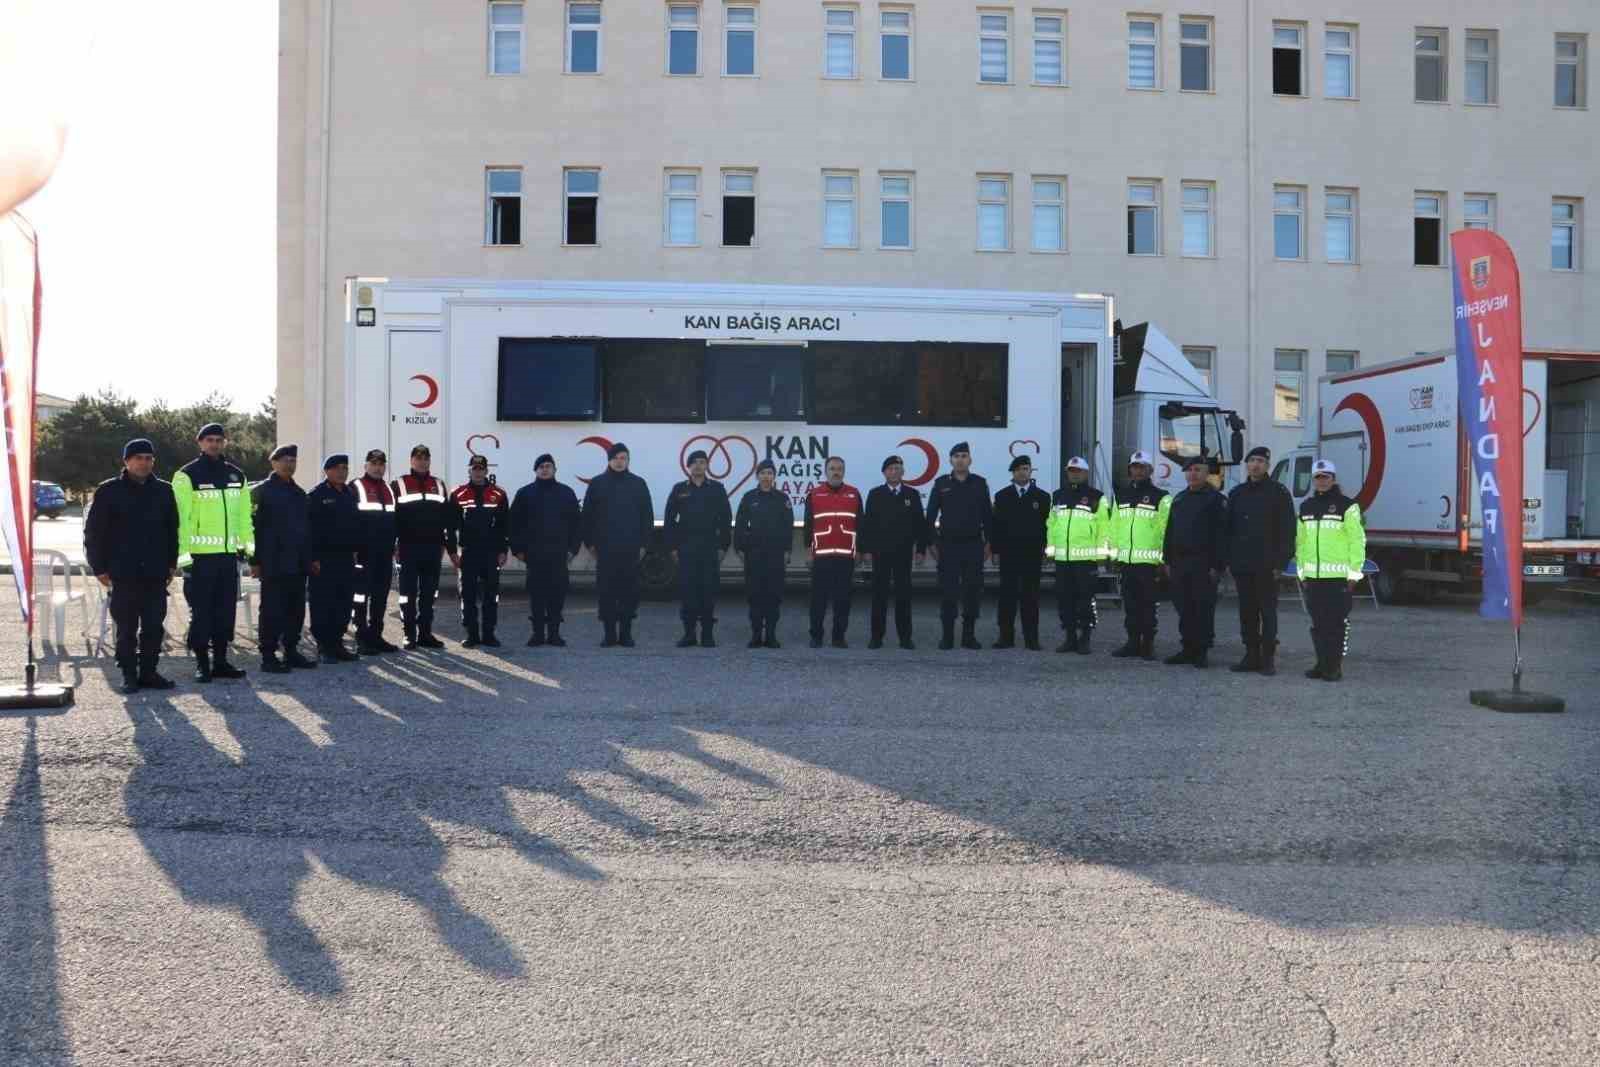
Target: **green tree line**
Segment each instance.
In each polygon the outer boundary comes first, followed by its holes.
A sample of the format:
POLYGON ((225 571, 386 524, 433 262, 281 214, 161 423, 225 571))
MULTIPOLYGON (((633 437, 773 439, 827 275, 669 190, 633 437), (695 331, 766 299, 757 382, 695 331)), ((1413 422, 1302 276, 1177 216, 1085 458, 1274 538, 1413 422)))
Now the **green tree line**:
POLYGON ((157 475, 170 479, 172 473, 199 453, 194 437, 199 427, 217 421, 228 429, 227 457, 254 480, 269 474, 269 454, 276 444, 276 404, 271 398, 253 412, 234 411, 230 398, 215 393, 196 404, 173 408, 160 401, 142 408, 135 400, 105 390, 94 395, 79 395, 70 408, 37 426, 36 478, 59 483, 73 497, 81 499, 98 483, 120 472, 123 446, 132 438, 149 438, 155 447, 157 475))

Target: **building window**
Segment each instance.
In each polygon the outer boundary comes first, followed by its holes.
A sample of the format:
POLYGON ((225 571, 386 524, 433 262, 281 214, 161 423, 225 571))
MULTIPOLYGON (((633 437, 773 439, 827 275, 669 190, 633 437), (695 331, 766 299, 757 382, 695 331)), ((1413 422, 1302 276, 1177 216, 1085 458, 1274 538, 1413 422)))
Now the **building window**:
POLYGON ((667 74, 672 75, 698 75, 700 56, 699 7, 694 5, 670 5, 668 9, 667 48, 667 74))
POLYGON ((1215 394, 1214 383, 1215 347, 1184 346, 1181 351, 1201 377, 1210 393, 1215 394))
POLYGON ((1470 193, 1464 197, 1463 205, 1464 227, 1470 230, 1479 230, 1494 231, 1496 224, 1496 197, 1492 194, 1470 193))
POLYGON ((1555 107, 1580 108, 1586 106, 1586 35, 1558 34, 1555 39, 1555 107))
POLYGON ((1302 350, 1276 349, 1274 353, 1273 402, 1273 422, 1278 425, 1298 426, 1303 424, 1302 397, 1304 392, 1306 351, 1302 350))
POLYGON ((1440 28, 1418 28, 1415 32, 1414 44, 1415 56, 1415 99, 1419 102, 1445 102, 1447 98, 1447 31, 1440 28))
POLYGON ((1132 255, 1160 255, 1160 181, 1130 181, 1128 185, 1127 228, 1127 239, 1128 253, 1132 255))
POLYGON ((1331 263, 1354 263, 1357 259, 1357 192, 1352 189, 1330 189, 1325 191, 1325 259, 1331 263))
POLYGON ((756 175, 754 171, 738 170, 722 172, 723 195, 722 200, 722 245, 727 246, 747 247, 753 245, 756 229, 756 175))
POLYGON ((490 38, 489 43, 490 73, 496 75, 514 75, 522 73, 523 59, 524 4, 520 2, 494 2, 489 5, 490 19, 490 38))
POLYGON ((601 5, 596 3, 568 3, 567 8, 566 60, 566 73, 599 73, 601 57, 601 5))
POLYGON ((1034 16, 1033 61, 1032 75, 1034 84, 1056 86, 1065 85, 1064 54, 1065 16, 1057 14, 1034 16))
POLYGON ((856 178, 854 174, 838 172, 825 172, 823 177, 824 193, 823 246, 833 248, 853 248, 857 246, 856 229, 856 178))
POLYGON ((1004 175, 979 178, 978 233, 978 246, 979 250, 1002 251, 1010 249, 1010 179, 1004 175))
POLYGON ((856 10, 852 8, 825 8, 825 77, 850 79, 856 77, 856 10))
POLYGON ((1359 352, 1350 350, 1328 350, 1325 355, 1325 372, 1329 374, 1345 373, 1355 371, 1359 365, 1359 352))
POLYGON ((1273 45, 1272 60, 1273 94, 1281 96, 1305 96, 1304 26, 1296 24, 1275 23, 1273 27, 1273 45))
POLYGON ((724 7, 724 65, 723 74, 727 76, 755 76, 757 72, 756 52, 757 46, 757 8, 753 6, 729 6, 724 7))
POLYGON ((1214 255, 1214 184, 1205 182, 1187 182, 1182 184, 1182 256, 1206 258, 1214 255))
POLYGON ((1002 84, 1010 82, 1009 54, 1010 50, 1010 15, 980 12, 980 82, 1002 84))
POLYGON ((1274 190, 1274 217, 1273 226, 1275 258, 1279 260, 1300 260, 1305 258, 1304 223, 1304 190, 1298 187, 1276 186, 1274 190))
POLYGON ((880 12, 880 47, 881 77, 886 80, 909 80, 912 76, 912 13, 907 10, 885 10, 880 12))
POLYGON ((1465 99, 1468 104, 1491 105, 1498 103, 1498 61, 1497 32, 1492 30, 1468 30, 1465 39, 1465 99))
POLYGON ((1439 266, 1443 265, 1444 199, 1443 193, 1417 192, 1414 198, 1414 264, 1421 266, 1439 266))
POLYGON ((1032 250, 1057 252, 1066 250, 1065 215, 1065 199, 1066 181, 1064 177, 1050 176, 1035 176, 1032 182, 1032 250))
POLYGON ((569 245, 597 245, 599 181, 601 173, 595 169, 569 169, 564 172, 565 202, 563 243, 569 245))
POLYGON ((880 247, 888 249, 910 249, 912 245, 912 178, 908 175, 880 175, 880 206, 881 226, 880 247))
POLYGON ((665 243, 674 246, 691 246, 699 244, 698 231, 700 174, 696 171, 668 171, 666 175, 665 243))
POLYGON ((1554 270, 1575 271, 1580 269, 1579 246, 1579 228, 1582 200, 1558 198, 1552 201, 1551 265, 1554 270))
POLYGON ((1348 25, 1330 25, 1325 28, 1324 49, 1324 86, 1325 98, 1352 99, 1357 96, 1356 73, 1356 27, 1348 25))
POLYGON ((1159 19, 1147 17, 1138 17, 1129 19, 1128 26, 1127 59, 1128 67, 1128 87, 1135 89, 1159 89, 1159 19))
POLYGON ((522 172, 520 168, 490 168, 486 170, 487 184, 487 198, 486 243, 492 245, 517 245, 521 243, 521 212, 522 172))
POLYGON ((1185 18, 1180 20, 1180 30, 1181 90, 1207 92, 1212 91, 1212 20, 1208 18, 1185 18))

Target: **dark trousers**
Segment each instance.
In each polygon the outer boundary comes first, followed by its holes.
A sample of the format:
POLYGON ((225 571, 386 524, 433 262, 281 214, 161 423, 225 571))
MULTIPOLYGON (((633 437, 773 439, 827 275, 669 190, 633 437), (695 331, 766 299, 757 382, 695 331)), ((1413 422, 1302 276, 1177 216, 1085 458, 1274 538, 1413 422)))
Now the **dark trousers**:
POLYGON ((319 573, 309 579, 308 586, 312 634, 319 647, 329 647, 341 643, 352 615, 358 574, 352 559, 347 557, 342 559, 323 559, 319 561, 319 573))
POLYGON ((753 626, 764 626, 770 631, 775 628, 779 619, 785 581, 785 550, 780 548, 754 548, 744 553, 745 578, 750 620, 753 626))
POLYGON ((1241 637, 1247 649, 1254 649, 1266 644, 1276 644, 1278 635, 1278 583, 1271 570, 1242 573, 1235 571, 1233 575, 1239 598, 1238 605, 1241 637))
POLYGON ((913 548, 908 547, 896 551, 875 553, 873 557, 870 632, 873 639, 881 639, 886 631, 888 601, 892 589, 894 601, 895 627, 897 635, 902 640, 910 639, 912 635, 911 569, 913 558, 913 548))
POLYGON ((1313 579, 1302 582, 1306 603, 1311 619, 1311 633, 1318 664, 1330 666, 1339 664, 1347 650, 1352 596, 1348 582, 1342 579, 1313 579))
POLYGON ((1097 625, 1096 593, 1098 588, 1098 564, 1093 562, 1059 563, 1054 567, 1059 617, 1063 630, 1070 633, 1074 631, 1088 632, 1097 625))
POLYGON ((184 578, 183 591, 191 613, 188 644, 192 651, 223 651, 233 638, 239 591, 238 557, 228 552, 194 555, 190 571, 184 578))
POLYGON ((687 544, 678 548, 677 561, 681 605, 680 617, 686 626, 698 622, 715 623, 715 604, 720 585, 720 573, 717 542, 707 544, 687 544))
POLYGON ((1121 571, 1121 585, 1125 618, 1125 628, 1130 638, 1147 637, 1153 639, 1157 631, 1157 601, 1156 596, 1157 566, 1149 564, 1123 564, 1121 571))
POLYGON ((827 612, 831 606, 833 614, 832 632, 835 637, 843 637, 847 630, 851 606, 852 579, 855 561, 850 556, 825 556, 813 560, 810 606, 810 632, 813 637, 822 637, 827 612))
POLYGON ((375 554, 364 557, 364 561, 356 564, 353 618, 358 636, 373 640, 381 638, 387 606, 387 602, 393 579, 393 557, 389 554, 375 554))
POLYGON ((530 552, 526 560, 526 587, 529 600, 530 619, 536 631, 548 626, 559 626, 563 620, 562 614, 569 583, 568 556, 564 549, 557 548, 554 553, 530 552))
POLYGON ((405 634, 409 639, 419 632, 431 634, 434 615, 434 603, 437 595, 441 570, 441 561, 436 554, 424 557, 402 558, 399 573, 398 594, 405 634))
POLYGON ((109 598, 109 612, 115 624, 115 661, 122 670, 148 674, 156 669, 164 638, 164 621, 167 609, 167 584, 165 578, 142 577, 114 579, 109 598))
POLYGON ((281 646, 286 652, 297 645, 304 625, 306 610, 306 575, 265 575, 261 578, 258 618, 258 641, 263 655, 275 654, 281 646))
POLYGON ((997 617, 1001 634, 1014 633, 1014 623, 1019 607, 1024 635, 1036 640, 1038 632, 1041 576, 1042 546, 1027 546, 1002 553, 999 562, 1000 580, 997 617))
POLYGON ((599 618, 603 622, 623 622, 632 620, 636 616, 639 599, 639 551, 635 548, 619 550, 600 548, 596 564, 596 586, 599 618))
POLYGON ((497 625, 500 573, 496 554, 485 550, 467 550, 461 554, 458 575, 458 587, 463 625, 468 634, 494 634, 497 625), (480 632, 480 604, 482 623, 480 632))
POLYGON ((973 623, 979 617, 982 588, 983 544, 981 540, 963 541, 945 541, 939 543, 938 573, 941 596, 941 621, 953 622, 957 614, 958 604, 964 623, 973 623))
POLYGON ((1204 562, 1180 562, 1171 565, 1171 591, 1179 619, 1180 640, 1184 649, 1193 653, 1207 649, 1213 644, 1218 585, 1217 580, 1204 562))

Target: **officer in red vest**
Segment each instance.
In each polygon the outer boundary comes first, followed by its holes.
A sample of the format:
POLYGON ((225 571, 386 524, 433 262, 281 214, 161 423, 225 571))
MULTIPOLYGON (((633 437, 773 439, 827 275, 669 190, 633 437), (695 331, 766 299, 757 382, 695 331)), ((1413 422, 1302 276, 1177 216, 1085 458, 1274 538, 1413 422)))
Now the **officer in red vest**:
POLYGON ((488 460, 483 455, 473 455, 469 462, 469 481, 455 489, 451 495, 453 538, 459 545, 459 554, 451 551, 451 560, 458 573, 460 602, 465 632, 464 647, 500 647, 497 632, 500 568, 506 563, 508 550, 509 496, 488 478, 488 460))
POLYGON ((441 482, 430 474, 431 454, 427 446, 419 444, 411 450, 411 470, 391 485, 395 503, 398 556, 400 561, 399 594, 407 650, 419 648, 441 649, 445 645, 432 634, 434 605, 440 578, 442 554, 447 550, 453 555, 455 547, 446 489, 441 482))
POLYGON ((354 600, 354 618, 359 652, 363 654, 397 652, 399 647, 384 639, 383 632, 388 597, 393 579, 393 564, 396 544, 395 499, 389 483, 385 478, 387 460, 383 450, 373 449, 366 453, 363 476, 351 483, 357 495, 361 543, 356 559, 356 590, 354 600))
POLYGON ((822 647, 824 621, 830 604, 833 610, 832 647, 848 648, 845 636, 849 619, 854 564, 858 554, 857 532, 862 512, 862 497, 856 488, 844 483, 845 461, 839 457, 831 457, 825 462, 826 482, 813 487, 807 497, 804 512, 804 534, 813 564, 810 621, 811 648, 822 647))

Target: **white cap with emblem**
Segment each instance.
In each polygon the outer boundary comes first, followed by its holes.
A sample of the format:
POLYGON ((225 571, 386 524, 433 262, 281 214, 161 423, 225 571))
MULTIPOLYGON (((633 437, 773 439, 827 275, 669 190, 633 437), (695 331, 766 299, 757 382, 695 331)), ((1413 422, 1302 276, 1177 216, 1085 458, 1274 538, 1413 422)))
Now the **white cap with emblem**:
POLYGON ((1324 474, 1335 477, 1337 473, 1335 464, 1332 461, 1320 459, 1314 462, 1312 469, 1313 477, 1324 474))

